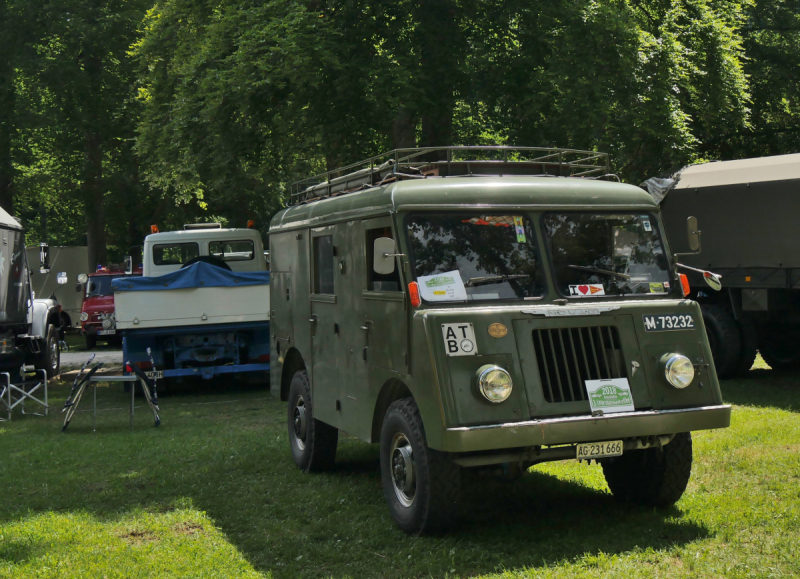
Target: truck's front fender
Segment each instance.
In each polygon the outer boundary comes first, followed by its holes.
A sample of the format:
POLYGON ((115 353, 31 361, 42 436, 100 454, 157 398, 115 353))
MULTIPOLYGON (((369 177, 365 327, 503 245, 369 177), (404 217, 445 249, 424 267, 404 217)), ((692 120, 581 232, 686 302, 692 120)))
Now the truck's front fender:
MULTIPOLYGON (((60 319, 54 301, 49 299, 34 299, 32 305, 32 322, 30 334, 42 339, 46 336, 47 328, 51 317, 56 320, 60 319)), ((58 327, 61 324, 56 321, 58 327)))

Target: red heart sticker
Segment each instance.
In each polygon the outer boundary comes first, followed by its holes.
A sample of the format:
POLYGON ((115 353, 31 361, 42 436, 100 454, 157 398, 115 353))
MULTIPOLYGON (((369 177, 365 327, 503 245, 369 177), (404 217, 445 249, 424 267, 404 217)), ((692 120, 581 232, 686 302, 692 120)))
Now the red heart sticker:
POLYGON ((579 292, 584 295, 588 294, 590 288, 586 285, 579 285, 578 288, 579 292))

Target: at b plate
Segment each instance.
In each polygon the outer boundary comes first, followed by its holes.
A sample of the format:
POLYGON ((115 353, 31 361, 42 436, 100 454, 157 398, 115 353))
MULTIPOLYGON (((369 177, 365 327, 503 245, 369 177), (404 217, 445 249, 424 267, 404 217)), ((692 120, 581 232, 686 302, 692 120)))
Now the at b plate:
POLYGON ((115 335, 117 330, 113 329, 108 329, 106 330, 98 330, 98 335, 115 335))
POLYGON ((163 371, 148 371, 144 373, 148 378, 155 379, 163 379, 163 371))
POLYGON ((577 444, 576 457, 579 460, 584 460, 608 457, 621 456, 623 452, 623 441, 618 440, 614 441, 610 441, 594 443, 577 444))

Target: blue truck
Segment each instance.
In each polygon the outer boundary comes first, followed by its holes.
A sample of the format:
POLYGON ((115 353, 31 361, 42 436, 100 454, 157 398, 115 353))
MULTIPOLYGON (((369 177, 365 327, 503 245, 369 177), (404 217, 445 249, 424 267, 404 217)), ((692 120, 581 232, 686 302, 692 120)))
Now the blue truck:
POLYGON ((254 229, 227 229, 205 225, 201 228, 189 226, 183 231, 150 234, 144 241, 144 277, 115 278, 112 283, 116 307, 116 326, 123 336, 124 362, 134 364, 152 377, 180 379, 193 376, 208 379, 224 374, 265 373, 270 369, 269 326, 270 315, 269 276, 260 234, 254 229))

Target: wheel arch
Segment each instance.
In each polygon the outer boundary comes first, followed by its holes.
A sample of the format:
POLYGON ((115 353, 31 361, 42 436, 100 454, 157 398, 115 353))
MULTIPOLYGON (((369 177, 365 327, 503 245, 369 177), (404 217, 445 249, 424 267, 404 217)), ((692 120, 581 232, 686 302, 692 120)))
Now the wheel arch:
POLYGON ((286 353, 281 371, 280 387, 280 401, 288 401, 289 390, 292 378, 295 373, 306 368, 304 360, 300 352, 297 348, 291 347, 286 353))
POLYGON ((380 438, 382 422, 388 408, 393 402, 405 398, 414 398, 412 392, 402 380, 395 378, 391 378, 385 382, 380 391, 376 400, 373 416, 372 425, 370 436, 370 442, 378 442, 380 438))

